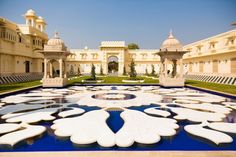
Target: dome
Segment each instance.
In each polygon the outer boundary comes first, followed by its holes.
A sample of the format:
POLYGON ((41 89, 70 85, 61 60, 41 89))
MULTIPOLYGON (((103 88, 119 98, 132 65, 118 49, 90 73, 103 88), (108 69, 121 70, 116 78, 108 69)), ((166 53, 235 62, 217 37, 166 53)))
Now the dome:
POLYGON ((25 14, 25 16, 36 16, 35 11, 31 9, 29 9, 25 14))
POLYGON ((166 40, 162 43, 161 50, 174 51, 181 51, 183 47, 179 40, 178 40, 173 36, 172 31, 170 31, 169 36, 166 40))
POLYGON ((45 23, 44 18, 43 19, 40 15, 36 20, 36 22, 41 23, 45 23))
POLYGON ((47 45, 52 45, 50 46, 59 45, 63 45, 64 47, 64 41, 61 39, 60 38, 57 31, 56 33, 55 31, 54 37, 49 40, 48 39, 47 45))

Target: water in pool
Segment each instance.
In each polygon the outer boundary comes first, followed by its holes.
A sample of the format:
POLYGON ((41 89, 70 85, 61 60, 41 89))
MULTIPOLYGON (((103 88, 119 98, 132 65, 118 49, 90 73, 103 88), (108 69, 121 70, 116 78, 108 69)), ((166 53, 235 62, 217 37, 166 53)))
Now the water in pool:
POLYGON ((165 89, 158 86, 71 86, 71 87, 59 89, 47 88, 45 89, 41 88, 22 93, 15 95, 0 98, 0 151, 65 151, 88 150, 236 150, 236 100, 187 88, 177 88, 165 89))

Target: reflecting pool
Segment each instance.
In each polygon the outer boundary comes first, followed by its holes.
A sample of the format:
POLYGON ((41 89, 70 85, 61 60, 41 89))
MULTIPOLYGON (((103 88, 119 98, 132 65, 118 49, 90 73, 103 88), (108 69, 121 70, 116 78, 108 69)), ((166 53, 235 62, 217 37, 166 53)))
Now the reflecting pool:
POLYGON ((162 88, 158 86, 71 86, 67 88, 40 88, 26 92, 0 98, 0 151, 63 151, 86 150, 236 150, 236 100, 188 88, 162 88))

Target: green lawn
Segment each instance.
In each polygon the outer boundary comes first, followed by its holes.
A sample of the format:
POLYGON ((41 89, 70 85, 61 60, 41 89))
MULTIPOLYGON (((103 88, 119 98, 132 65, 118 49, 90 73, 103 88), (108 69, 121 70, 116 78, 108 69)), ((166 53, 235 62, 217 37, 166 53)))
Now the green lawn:
POLYGON ((236 86, 234 85, 228 85, 213 83, 198 81, 192 80, 188 80, 184 83, 186 83, 186 85, 190 85, 192 86, 204 88, 213 90, 223 92, 232 94, 236 95, 236 86))
MULTIPOLYGON (((189 85, 197 87, 204 88, 217 91, 222 92, 228 93, 236 95, 236 86, 231 85, 227 85, 214 83, 205 82, 192 80, 187 80, 185 85, 189 85)), ((32 82, 17 83, 4 85, 0 85, 0 93, 7 92, 8 92, 21 89, 35 86, 40 85, 41 85, 40 81, 30 81, 32 82)), ((127 79, 130 77, 124 77, 111 76, 107 77, 98 77, 104 80, 105 81, 99 84, 128 84, 122 82, 123 79, 127 79)), ((87 83, 82 83, 82 80, 89 78, 89 76, 83 76, 69 80, 69 83, 70 85, 76 83, 82 84, 86 84, 87 83)), ((142 78, 146 81, 143 83, 127 83, 130 84, 137 84, 154 83, 158 84, 159 82, 158 80, 150 78, 142 77, 141 76, 137 78, 142 78)))
POLYGON ((0 93, 7 92, 8 92, 21 89, 26 88, 32 87, 34 86, 41 85, 41 83, 38 79, 38 81, 34 81, 19 83, 8 84, 4 85, 0 85, 0 93))

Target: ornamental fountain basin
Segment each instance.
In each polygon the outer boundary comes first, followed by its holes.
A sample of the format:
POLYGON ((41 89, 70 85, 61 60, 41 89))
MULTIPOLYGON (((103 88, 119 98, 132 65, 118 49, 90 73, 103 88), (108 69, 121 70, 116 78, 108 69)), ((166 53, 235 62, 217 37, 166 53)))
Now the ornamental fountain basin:
POLYGON ((58 89, 50 88, 41 88, 18 94, 0 98, 0 113, 1 117, 0 130, 0 151, 31 151, 36 150, 41 151, 80 150, 184 150, 235 150, 236 142, 236 100, 218 95, 211 94, 187 88, 162 88, 158 86, 70 86, 72 87, 58 89))

